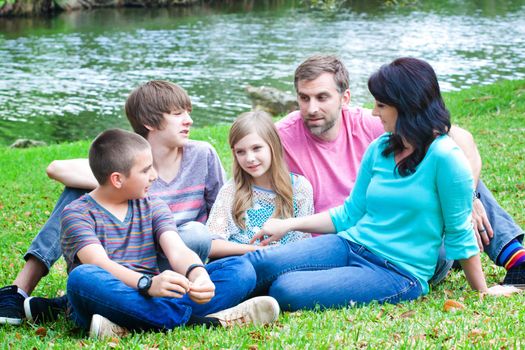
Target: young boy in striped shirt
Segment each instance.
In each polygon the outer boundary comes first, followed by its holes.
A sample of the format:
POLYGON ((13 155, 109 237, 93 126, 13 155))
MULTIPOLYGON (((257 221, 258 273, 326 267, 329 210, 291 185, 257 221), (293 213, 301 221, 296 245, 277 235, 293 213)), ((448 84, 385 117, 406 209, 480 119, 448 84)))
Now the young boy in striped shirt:
POLYGON ((184 325, 204 324, 208 326, 224 326, 239 323, 265 324, 277 320, 280 307, 272 297, 257 297, 236 305, 250 294, 255 285, 255 272, 249 263, 237 257, 222 260, 205 266, 196 254, 185 246, 178 234, 171 212, 166 203, 155 197, 148 197, 147 193, 157 176, 149 143, 139 135, 118 129, 111 129, 102 133, 93 141, 89 153, 89 165, 99 184, 94 190, 66 206, 61 216, 62 248, 69 272, 67 291, 73 318, 80 327, 89 328, 92 337, 123 335, 129 330, 165 330, 184 325), (166 256, 171 268, 160 272, 157 260, 157 251, 162 251, 166 256))
MULTIPOLYGON (((193 122, 190 115, 192 108, 191 100, 186 91, 176 84, 166 81, 154 80, 142 84, 131 92, 125 104, 126 115, 135 132, 145 138, 151 144, 154 166, 158 174, 150 189, 150 193, 159 197, 167 203, 171 211, 180 236, 186 245, 200 256, 203 261, 207 259, 211 244, 211 235, 204 224, 218 193, 224 182, 224 171, 218 156, 213 147, 207 142, 190 140, 189 133, 193 122)), ((60 214, 65 206, 85 193, 95 188, 98 184, 89 167, 87 159, 54 160, 47 169, 48 176, 66 185, 50 217, 36 237, 24 256, 26 263, 12 284, 0 289, 0 323, 20 324, 24 318, 36 323, 55 319, 63 312, 66 305, 66 297, 51 298, 29 297, 33 290, 62 254, 60 246, 60 214)), ((158 262, 163 270, 170 267, 166 258, 160 254, 158 262)))

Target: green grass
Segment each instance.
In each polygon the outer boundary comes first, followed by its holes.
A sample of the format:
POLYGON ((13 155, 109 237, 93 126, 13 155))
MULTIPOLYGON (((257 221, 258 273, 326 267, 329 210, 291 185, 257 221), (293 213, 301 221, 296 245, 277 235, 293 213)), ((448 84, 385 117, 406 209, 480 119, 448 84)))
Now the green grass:
MULTIPOLYGON (((462 273, 453 271, 445 282, 417 301, 395 305, 372 305, 367 307, 319 312, 284 313, 277 324, 263 328, 254 327, 206 330, 201 328, 178 329, 165 333, 138 333, 120 340, 92 341, 68 322, 61 320, 41 328, 26 322, 20 327, 0 326, 0 341, 3 348, 41 349, 46 348, 110 348, 137 349, 160 348, 213 349, 248 348, 256 349, 293 348, 315 349, 336 348, 472 348, 476 349, 497 348, 523 348, 525 344, 523 326, 525 322, 524 294, 506 298, 481 297, 469 289, 462 273), (467 308, 455 313, 443 312, 443 304, 446 299, 460 300, 467 308)), ((504 81, 497 84, 446 94, 446 101, 455 122, 472 132, 482 155, 484 164, 482 177, 499 201, 514 217, 521 226, 525 226, 525 176, 525 81, 504 81)), ((22 150, 0 149, 2 191, 0 193, 0 285, 10 284, 23 265, 22 257, 31 240, 45 221, 61 191, 60 185, 46 178, 45 167, 51 160, 61 158, 86 157, 88 142, 76 142, 42 148, 22 150)), ((209 141, 215 146, 228 170, 231 164, 231 157, 227 144, 228 125, 193 130, 192 138, 209 141)), ((33 295, 52 296, 63 293, 66 279, 65 264, 61 259, 35 291, 33 295)), ((499 283, 505 272, 483 257, 488 283, 499 283)))

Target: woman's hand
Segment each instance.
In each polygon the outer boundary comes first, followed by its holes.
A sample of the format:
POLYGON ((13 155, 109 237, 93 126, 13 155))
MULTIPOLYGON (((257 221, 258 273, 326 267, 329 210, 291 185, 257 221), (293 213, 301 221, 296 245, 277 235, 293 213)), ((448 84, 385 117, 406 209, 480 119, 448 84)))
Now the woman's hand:
POLYGON ((509 285, 495 285, 491 287, 484 293, 488 295, 501 296, 509 296, 513 294, 522 292, 521 290, 513 286, 509 285))
POLYGON ((277 219, 271 218, 266 221, 261 229, 254 235, 250 241, 250 244, 255 244, 256 240, 260 240, 260 246, 266 246, 272 242, 280 240, 290 229, 289 220, 287 219, 277 219))

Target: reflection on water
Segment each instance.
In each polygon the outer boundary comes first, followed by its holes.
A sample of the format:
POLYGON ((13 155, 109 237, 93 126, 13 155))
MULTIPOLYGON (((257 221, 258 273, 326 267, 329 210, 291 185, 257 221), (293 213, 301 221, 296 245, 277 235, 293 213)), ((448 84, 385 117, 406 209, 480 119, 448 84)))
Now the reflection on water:
POLYGON ((525 78, 525 1, 424 1, 416 8, 387 8, 381 2, 355 1, 347 8, 334 12, 309 11, 302 6, 300 1, 263 1, 225 2, 220 5, 187 8, 102 10, 66 13, 50 19, 1 19, 0 25, 0 143, 6 144, 19 137, 56 141, 90 138, 109 126, 128 127, 122 111, 124 101, 132 88, 149 79, 167 79, 178 83, 188 90, 194 104, 193 116, 196 126, 231 121, 237 114, 250 108, 250 103, 243 89, 245 85, 268 85, 293 92, 293 71, 300 62, 313 53, 334 53, 341 56, 349 68, 353 103, 359 104, 371 101, 366 89, 367 76, 382 64, 402 55, 411 55, 426 59, 435 67, 444 90, 458 89, 475 84, 486 84, 502 78, 511 79, 525 78))

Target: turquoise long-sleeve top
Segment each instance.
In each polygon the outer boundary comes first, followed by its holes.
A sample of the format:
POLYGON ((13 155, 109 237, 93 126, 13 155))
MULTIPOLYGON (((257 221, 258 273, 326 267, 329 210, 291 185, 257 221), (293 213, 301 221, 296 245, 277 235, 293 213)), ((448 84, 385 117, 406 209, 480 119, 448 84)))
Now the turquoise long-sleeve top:
POLYGON ((375 254, 382 257, 413 275, 420 283, 424 294, 428 293, 428 281, 434 274, 440 247, 444 241, 447 259, 467 259, 479 253, 471 221, 473 181, 471 171, 464 155, 452 139, 445 135, 437 137, 430 146, 424 158, 411 175, 403 177, 394 171, 396 165, 393 153, 385 158, 381 153, 385 148, 389 134, 386 133, 371 143, 365 154, 353 190, 342 206, 331 209, 329 213, 338 235, 355 243, 361 244, 375 254))

